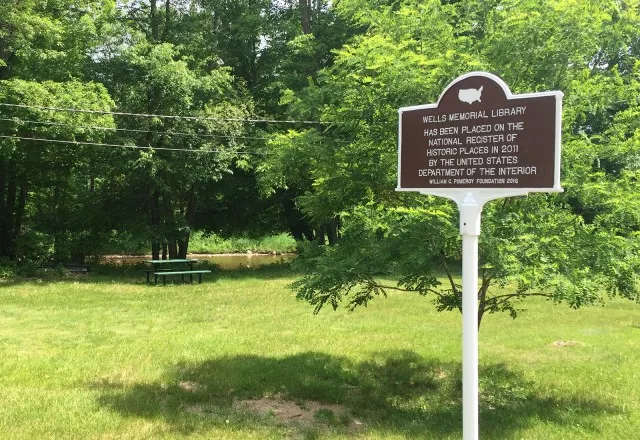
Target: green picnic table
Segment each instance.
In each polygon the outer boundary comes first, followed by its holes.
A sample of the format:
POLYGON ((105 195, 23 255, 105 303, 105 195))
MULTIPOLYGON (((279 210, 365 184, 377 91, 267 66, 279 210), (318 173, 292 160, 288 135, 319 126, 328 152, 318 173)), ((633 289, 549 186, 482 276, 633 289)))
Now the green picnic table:
POLYGON ((202 279, 202 274, 211 273, 211 270, 193 270, 193 264, 199 261, 196 259, 168 259, 166 260, 145 260, 144 262, 151 265, 151 269, 145 269, 147 279, 147 283, 150 283, 150 274, 154 274, 154 284, 157 284, 158 277, 163 277, 163 285, 166 285, 166 276, 181 275, 182 281, 184 283, 184 276, 189 275, 190 282, 193 282, 193 275, 197 273, 199 282, 200 284, 202 279))

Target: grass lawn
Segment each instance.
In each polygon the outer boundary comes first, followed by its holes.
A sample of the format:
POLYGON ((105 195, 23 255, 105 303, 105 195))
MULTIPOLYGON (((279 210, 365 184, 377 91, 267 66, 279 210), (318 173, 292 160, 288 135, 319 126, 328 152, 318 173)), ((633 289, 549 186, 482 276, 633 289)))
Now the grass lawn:
MULTIPOLYGON (((325 310, 317 317, 285 287, 295 278, 286 269, 216 273, 200 285, 146 286, 141 273, 107 272, 61 280, 35 280, 0 283, 0 438, 154 439, 161 438, 256 439, 457 439, 461 437, 461 321, 459 313, 437 313, 425 298, 396 291, 355 312, 325 310)), ((619 300, 577 311, 536 299, 522 304, 529 310, 514 321, 507 316, 486 316, 480 332, 481 434, 482 439, 637 439, 640 432, 640 305, 619 300)))

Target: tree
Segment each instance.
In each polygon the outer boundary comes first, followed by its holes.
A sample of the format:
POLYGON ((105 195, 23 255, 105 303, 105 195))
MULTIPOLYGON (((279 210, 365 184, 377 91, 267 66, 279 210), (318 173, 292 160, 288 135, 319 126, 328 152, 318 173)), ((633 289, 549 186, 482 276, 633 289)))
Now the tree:
POLYGON ((335 308, 347 296, 351 307, 361 305, 393 288, 433 296, 439 310, 461 308, 461 291, 454 276, 461 257, 456 214, 451 203, 433 198, 394 193, 397 107, 435 101, 446 84, 464 71, 483 69, 499 73, 518 92, 561 87, 565 93, 563 181, 567 192, 561 195, 539 195, 495 201, 485 207, 480 245, 481 279, 478 296, 480 320, 486 313, 505 311, 517 316, 517 300, 537 294, 575 307, 600 301, 608 294, 640 300, 637 283, 640 264, 638 257, 638 205, 632 194, 638 194, 637 131, 629 123, 638 110, 638 81, 629 58, 637 41, 637 5, 618 2, 558 2, 507 2, 479 6, 468 0, 441 6, 440 2, 404 2, 400 5, 369 10, 353 8, 366 2, 344 2, 352 14, 370 23, 368 33, 339 51, 333 68, 324 70, 316 84, 290 98, 291 107, 318 113, 319 120, 335 122, 330 129, 291 136, 267 167, 274 168, 298 148, 308 152, 312 159, 305 162, 311 179, 300 202, 308 216, 340 215, 344 228, 341 241, 332 247, 308 245, 299 264, 307 275, 294 285, 299 297, 313 303, 316 313, 327 302, 335 308), (599 59, 619 59, 615 54, 623 54, 624 73, 615 65, 597 63, 599 59), (314 137, 329 139, 329 148, 305 142, 314 137), (386 275, 398 275, 398 285, 379 281, 386 275), (437 277, 444 272, 446 284, 437 277))
MULTIPOLYGON (((230 67, 235 80, 244 84, 254 99, 256 112, 270 119, 283 119, 286 106, 279 103, 283 89, 297 91, 305 87, 316 74, 319 68, 331 64, 333 57, 331 50, 341 46, 357 29, 337 15, 326 1, 311 2, 256 0, 231 1, 225 0, 201 0, 196 8, 178 10, 177 6, 172 8, 172 30, 165 41, 172 42, 191 70, 205 71, 223 66, 230 67)), ((287 197, 300 192, 299 187, 287 190, 279 190, 270 203, 282 204, 285 217, 289 218, 295 233, 303 234, 302 230, 307 229, 299 211, 287 197)), ((256 124, 246 129, 254 137, 262 137, 271 133, 282 133, 289 126, 278 124, 256 124)), ((149 8, 129 8, 128 16, 135 17, 134 27, 145 28, 148 36, 149 8)), ((240 174, 257 165, 255 160, 247 160, 240 174)), ((241 190, 245 191, 255 185, 255 179, 251 173, 252 179, 246 180, 248 187, 241 190)), ((251 143, 252 148, 262 150, 263 145, 260 141, 251 143)), ((301 115, 292 115, 291 119, 298 120, 301 115)), ((160 21, 159 28, 164 27, 160 21)))
MULTIPOLYGON (((65 140, 99 142, 105 139, 105 128, 111 128, 114 122, 109 116, 52 111, 30 107, 15 107, 3 106, 0 110, 2 135, 51 139, 55 142, 2 139, 0 146, 3 154, 0 159, 0 255, 16 259, 46 257, 48 252, 28 249, 38 242, 46 243, 50 232, 53 236, 53 252, 66 259, 72 247, 70 229, 77 235, 86 230, 95 210, 71 213, 85 205, 79 201, 95 196, 89 189, 100 171, 101 153, 94 148, 65 144, 65 140), (72 215, 83 220, 74 223, 72 215), (44 232, 46 236, 34 239, 44 232)), ((92 61, 91 55, 101 43, 101 35, 115 2, 91 0, 63 0, 52 2, 10 0, 0 3, 0 102, 23 106, 74 107, 84 105, 86 109, 109 111, 113 103, 103 87, 87 79, 92 61)))
POLYGON ((45 2, 37 0, 5 0, 0 5, 0 79, 17 78, 39 81, 47 80, 66 81, 83 77, 92 62, 88 54, 102 44, 102 37, 109 25, 109 20, 113 13, 115 4, 114 0, 62 0, 45 2))
POLYGON ((138 190, 130 195, 144 194, 143 205, 147 213, 152 239, 152 256, 157 260, 164 245, 163 256, 186 258, 191 224, 194 218, 200 184, 210 180, 219 180, 230 168, 243 144, 236 137, 243 134, 244 126, 241 121, 252 112, 252 101, 236 86, 228 69, 220 68, 209 72, 193 71, 180 56, 175 47, 169 43, 151 44, 143 40, 127 48, 116 56, 103 62, 105 77, 120 110, 131 113, 161 115, 176 115, 185 117, 121 117, 118 121, 119 127, 130 130, 119 136, 120 141, 132 143, 151 150, 128 154, 128 165, 116 174, 129 176, 127 183, 138 190))
POLYGON ((28 254, 27 249, 16 249, 16 243, 24 234, 24 228, 28 220, 32 226, 53 237, 53 253, 58 259, 67 260, 72 252, 81 257, 87 250, 76 240, 75 250, 71 233, 76 237, 90 229, 99 213, 91 208, 90 200, 94 197, 94 183, 110 153, 87 146, 65 143, 71 141, 100 143, 106 138, 104 128, 112 128, 114 124, 111 115, 47 110, 42 107, 67 108, 78 106, 88 110, 109 112, 113 104, 105 88, 95 83, 66 82, 62 83, 47 81, 41 83, 14 79, 0 82, 0 103, 19 105, 16 107, 3 107, 4 121, 0 121, 1 132, 5 136, 22 138, 0 139, 1 158, 0 163, 0 256, 15 258, 36 257, 28 254))

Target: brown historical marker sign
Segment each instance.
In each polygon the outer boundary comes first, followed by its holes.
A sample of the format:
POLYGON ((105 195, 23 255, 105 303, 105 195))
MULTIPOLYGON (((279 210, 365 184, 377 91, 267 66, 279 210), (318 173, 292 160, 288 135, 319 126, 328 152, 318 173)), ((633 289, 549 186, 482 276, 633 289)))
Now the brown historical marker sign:
POLYGON ((560 143, 562 92, 552 92, 512 95, 506 84, 499 77, 483 72, 475 72, 460 77, 452 82, 443 92, 437 104, 401 108, 399 124, 399 163, 398 190, 423 192, 474 189, 498 190, 503 189, 521 189, 528 192, 560 191, 560 143))

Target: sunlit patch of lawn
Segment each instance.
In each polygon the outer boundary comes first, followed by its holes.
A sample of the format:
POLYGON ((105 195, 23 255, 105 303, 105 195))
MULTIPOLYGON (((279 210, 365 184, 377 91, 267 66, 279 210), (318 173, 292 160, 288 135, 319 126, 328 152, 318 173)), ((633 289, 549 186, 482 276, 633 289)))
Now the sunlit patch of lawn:
MULTIPOLYGON (((436 313, 427 298, 395 291, 355 312, 325 310, 317 316, 286 287, 296 277, 285 268, 234 272, 215 272, 201 284, 153 286, 143 283, 144 274, 134 269, 98 269, 87 277, 0 282, 0 437, 14 439, 57 438, 350 439, 461 438, 460 317, 457 312, 436 313), (274 404, 269 411, 256 411, 244 401, 274 404)), ((522 303, 527 310, 516 320, 497 315, 484 317, 480 335, 481 438, 572 439, 634 438, 640 429, 640 305, 616 299, 605 306, 574 310, 536 299, 522 303)))

